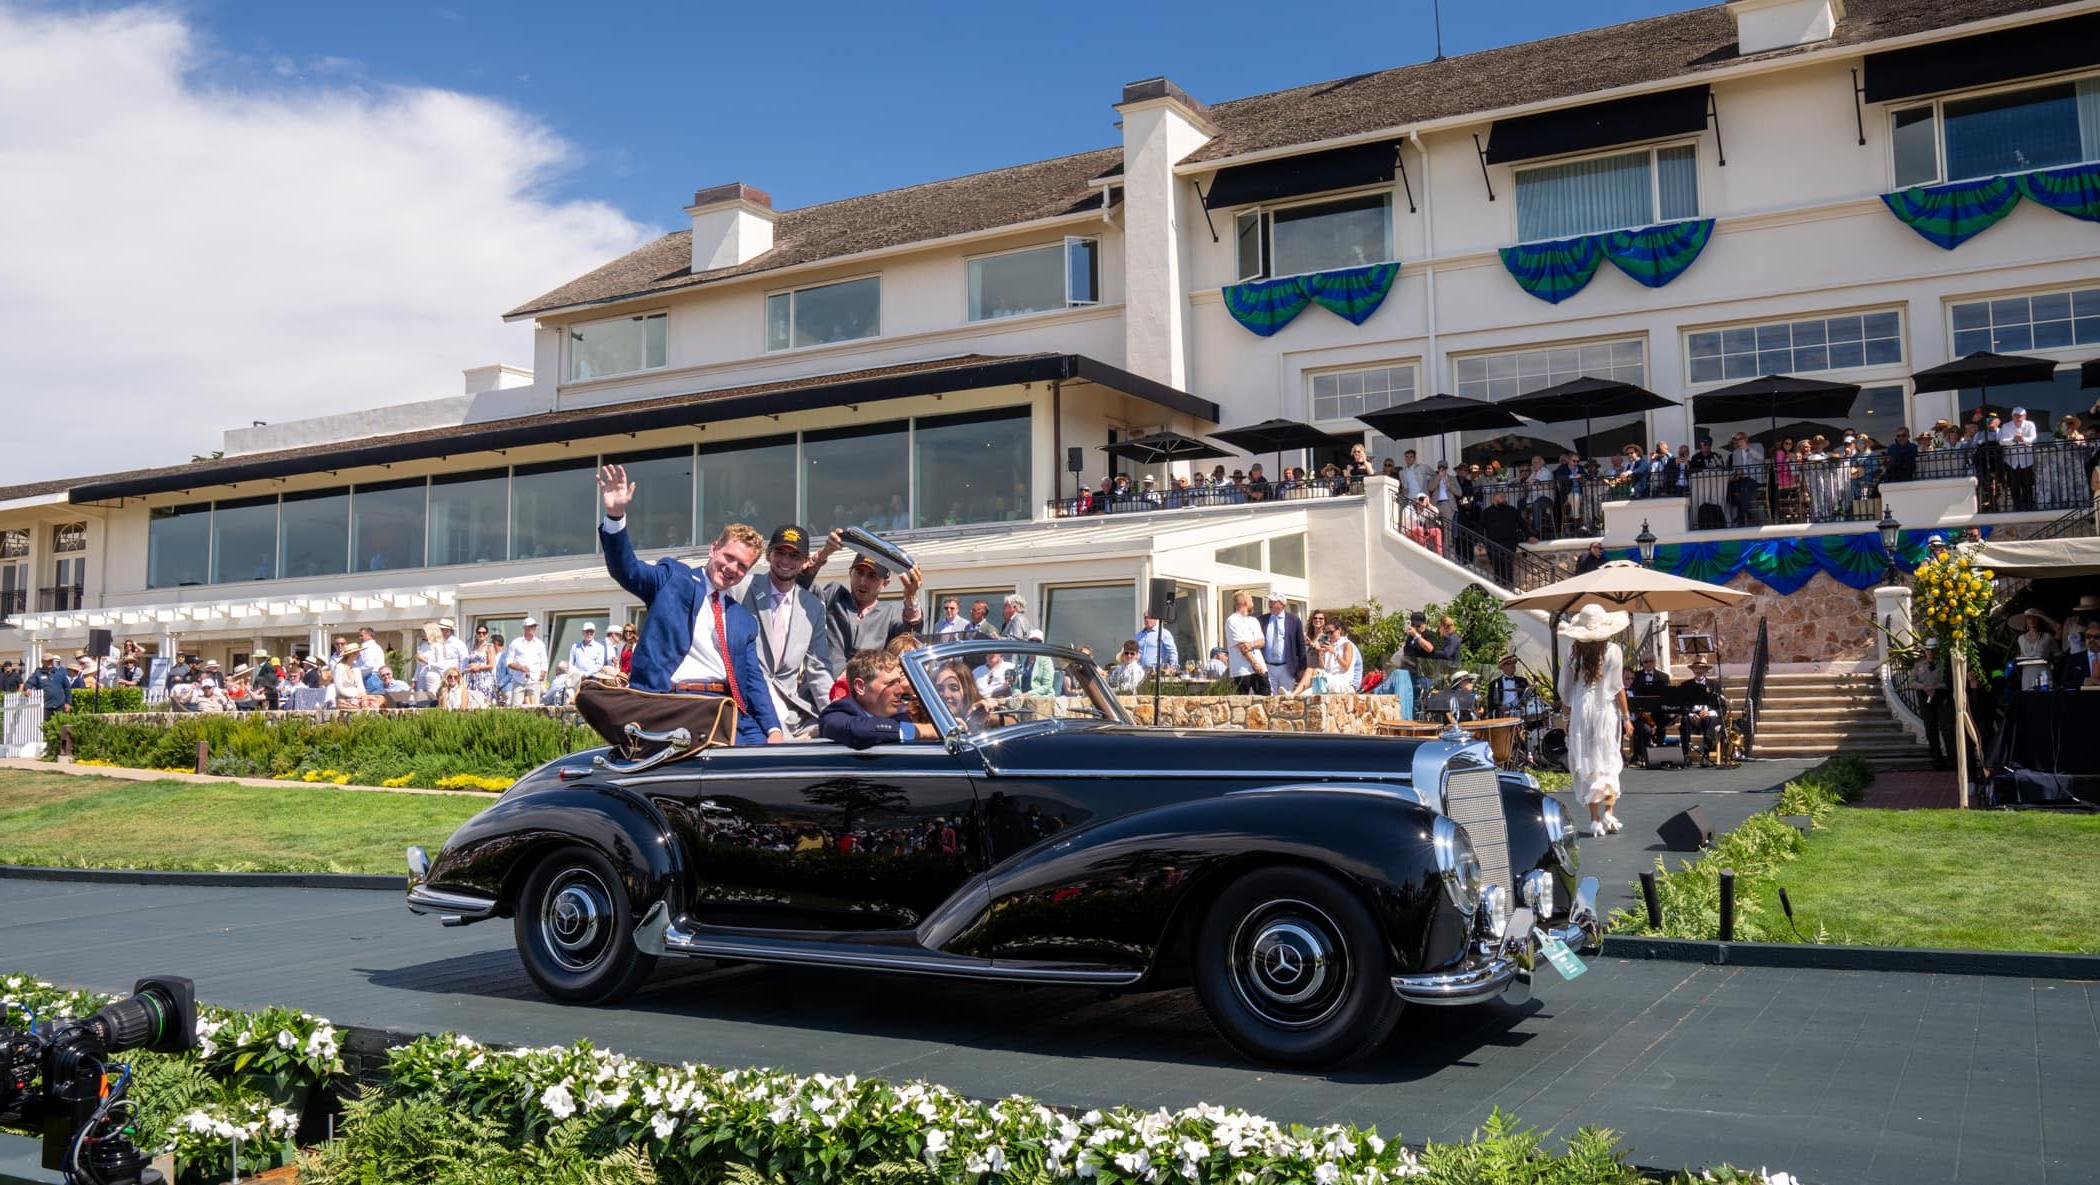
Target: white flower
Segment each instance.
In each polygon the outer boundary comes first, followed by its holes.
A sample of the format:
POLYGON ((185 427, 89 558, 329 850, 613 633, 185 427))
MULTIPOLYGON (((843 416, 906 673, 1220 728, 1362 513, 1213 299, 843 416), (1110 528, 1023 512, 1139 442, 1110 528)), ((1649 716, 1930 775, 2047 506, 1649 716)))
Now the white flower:
POLYGON ((1761 1168, 1760 1173, 1767 1185, 1803 1185, 1797 1179, 1787 1172, 1769 1173, 1761 1168))
POLYGON ((290 1050, 296 1047, 299 1039, 288 1029, 279 1031, 275 1039, 277 1045, 282 1049, 290 1050))
POLYGON ((1189 1139, 1182 1142, 1179 1148, 1180 1156, 1184 1161, 1193 1163, 1207 1158, 1211 1151, 1209 1147, 1200 1141, 1189 1139))
POLYGON ((1337 1166, 1330 1161, 1323 1161, 1315 1167, 1313 1177, 1316 1185, 1337 1185, 1340 1179, 1340 1172, 1337 1166))
POLYGON ((575 1101, 569 1087, 568 1080, 564 1080, 549 1087, 540 1095, 540 1103, 558 1119, 567 1119, 575 1113, 576 1109, 575 1101))
POLYGON ((677 1119, 670 1114, 659 1111, 652 1117, 651 1124, 654 1133, 659 1140, 668 1139, 677 1126, 677 1119))
POLYGON ((1150 1167, 1150 1154, 1143 1149, 1114 1153, 1113 1162, 1127 1174, 1140 1174, 1150 1167))
POLYGON ((471 1071, 477 1070, 485 1064, 485 1057, 482 1053, 477 1053, 464 1064, 464 1070, 471 1071))
POLYGON ((937 1156, 948 1148, 951 1142, 950 1133, 945 1130, 936 1128, 928 1131, 926 1141, 925 1150, 929 1157, 937 1156))

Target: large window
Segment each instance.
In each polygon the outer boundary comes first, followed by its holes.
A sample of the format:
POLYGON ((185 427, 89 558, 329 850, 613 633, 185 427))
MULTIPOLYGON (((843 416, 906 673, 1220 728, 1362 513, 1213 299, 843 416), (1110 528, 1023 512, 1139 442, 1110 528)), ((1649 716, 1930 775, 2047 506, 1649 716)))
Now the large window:
MULTIPOLYGON (((602 643, 607 640, 609 614, 603 609, 584 612, 556 613, 549 615, 549 624, 541 636, 547 641, 550 673, 558 664, 567 663, 572 646, 583 639, 582 628, 586 623, 595 626, 595 637, 602 643)), ((617 659, 617 647, 613 647, 612 658, 617 659)))
POLYGON ((1891 310, 1689 332, 1685 337, 1689 381, 1695 384, 1902 363, 1904 355, 1899 314, 1891 310))
MULTIPOLYGON (((1459 396, 1496 402, 1584 376, 1646 385, 1645 342, 1635 339, 1462 357, 1453 362, 1459 396)), ((1551 463, 1563 450, 1574 449, 1586 458, 1606 456, 1627 443, 1647 443, 1643 414, 1597 417, 1592 424, 1596 440, 1584 441, 1585 421, 1528 425, 1515 429, 1462 433, 1462 459, 1475 464, 1498 458, 1506 465, 1538 455, 1551 463)))
POLYGON ((1316 374, 1311 379, 1312 419, 1320 422, 1351 419, 1366 412, 1380 410, 1412 401, 1416 395, 1416 368, 1410 364, 1316 374))
POLYGON ((596 486, 594 461, 589 459, 518 467, 513 470, 511 486, 511 559, 590 554, 595 548, 600 504, 596 486))
POLYGON ((276 575, 278 538, 278 502, 274 496, 217 502, 213 518, 213 546, 212 583, 224 583, 273 579, 276 575))
POLYGON ((427 563, 431 566, 489 563, 506 559, 508 475, 503 469, 434 477, 431 482, 427 563))
POLYGON ((279 515, 280 573, 286 579, 343 574, 347 569, 350 507, 349 492, 343 488, 288 494, 283 497, 279 515))
POLYGON ((420 567, 425 555, 424 536, 427 484, 422 478, 405 481, 356 486, 352 498, 352 569, 361 572, 420 567))
POLYGON ((2023 172, 2100 159, 2100 77, 1945 100, 1890 112, 1896 185, 1903 187, 2023 172))
POLYGON ((626 525, 632 545, 638 549, 685 547, 693 541, 694 479, 693 451, 683 447, 604 458, 607 464, 624 466, 628 479, 635 484, 635 495, 627 510, 626 525))
POLYGON ((663 367, 666 363, 666 314, 659 313, 574 324, 568 327, 568 381, 579 381, 663 367))
MULTIPOLYGON (((728 523, 742 522, 767 535, 777 525, 797 522, 797 447, 794 435, 737 441, 699 449, 698 545, 710 544, 728 523)), ((811 530, 822 536, 837 524, 825 523, 813 509, 811 530)))
POLYGON ((1383 192, 1323 201, 1246 211, 1237 216, 1235 226, 1238 277, 1242 280, 1297 275, 1391 261, 1393 255, 1391 194, 1383 192))
POLYGON ((1018 520, 1030 518, 1031 414, 1028 408, 1010 409, 917 419, 915 426, 916 472, 916 523, 921 527, 1018 520))
POLYGON ((208 581, 211 515, 208 502, 191 505, 153 508, 149 511, 148 532, 148 588, 164 588, 204 584, 208 581))
POLYGON ((899 421, 870 427, 836 429, 803 433, 804 506, 813 531, 820 533, 855 524, 878 533, 910 528, 907 423, 899 421))
POLYGON ((1122 642, 1135 636, 1140 624, 1134 583, 1123 583, 1045 588, 1043 595, 1043 626, 1046 641, 1054 644, 1090 647, 1095 660, 1105 667, 1113 664, 1122 642))
POLYGON ((1099 243, 1095 238, 1069 237, 1059 244, 975 258, 966 261, 970 321, 988 320, 1091 304, 1099 302, 1099 243))
POLYGON ((2100 287, 2002 298, 1953 304, 1950 308, 1950 325, 1955 356, 1962 356, 1979 351, 2012 352, 2081 346, 2100 346, 2100 287))
POLYGON ((1643 226, 1698 216, 1696 147, 1686 143, 1517 170, 1514 177, 1518 241, 1526 242, 1643 226))
POLYGON ((871 337, 879 334, 879 277, 866 278, 772 294, 767 297, 766 350, 773 351, 871 337))
POLYGON ((1270 570, 1276 574, 1303 579, 1307 573, 1307 533, 1300 533, 1269 539, 1268 548, 1270 570))

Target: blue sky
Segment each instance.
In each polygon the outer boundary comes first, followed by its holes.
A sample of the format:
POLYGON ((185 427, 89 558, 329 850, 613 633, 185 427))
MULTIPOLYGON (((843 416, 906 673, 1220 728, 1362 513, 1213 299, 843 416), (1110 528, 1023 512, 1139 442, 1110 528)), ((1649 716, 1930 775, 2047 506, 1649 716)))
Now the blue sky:
MULTIPOLYGON (((1200 4, 772 3, 743 4, 438 2, 276 3, 194 0, 177 8, 209 45, 203 77, 209 85, 271 91, 307 86, 438 87, 497 99, 531 115, 566 140, 577 155, 548 198, 604 200, 643 224, 673 226, 693 188, 735 179, 767 188, 781 209, 1109 145, 1115 141, 1113 103, 1123 82, 1164 73, 1202 100, 1215 101, 1424 60, 1434 53, 1428 0, 1304 7, 1246 0, 1200 4)), ((1694 7, 1673 0, 1444 0, 1444 46, 1452 55, 1694 7)))

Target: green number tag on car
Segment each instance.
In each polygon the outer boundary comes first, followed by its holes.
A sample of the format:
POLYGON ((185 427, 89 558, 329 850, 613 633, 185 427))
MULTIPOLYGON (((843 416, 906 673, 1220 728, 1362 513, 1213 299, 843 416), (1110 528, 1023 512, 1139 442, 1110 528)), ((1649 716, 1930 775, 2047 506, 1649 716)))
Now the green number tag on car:
POLYGON ((1534 934, 1538 937, 1540 950, 1558 973, 1566 980, 1571 980, 1585 973, 1587 969, 1585 964, 1562 940, 1535 929, 1534 934))

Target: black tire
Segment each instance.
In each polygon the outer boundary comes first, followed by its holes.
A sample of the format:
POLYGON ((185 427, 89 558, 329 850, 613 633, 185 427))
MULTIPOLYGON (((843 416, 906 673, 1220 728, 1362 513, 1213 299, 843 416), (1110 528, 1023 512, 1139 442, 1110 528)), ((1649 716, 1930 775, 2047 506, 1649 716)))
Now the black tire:
POLYGON ((1368 1055, 1385 1043, 1400 1015, 1402 1003, 1391 987, 1386 946, 1375 918, 1352 889, 1330 874, 1302 867, 1273 867, 1252 871, 1229 884, 1210 905, 1195 936, 1192 977, 1195 989, 1218 1033, 1239 1052, 1256 1061, 1288 1066, 1335 1066, 1368 1055))
POLYGON ((594 849, 569 845, 547 854, 532 870, 521 888, 514 915, 515 941, 527 973, 541 990, 556 1001, 598 1004, 614 1002, 638 988, 654 968, 656 957, 642 953, 632 940, 636 922, 623 884, 610 862, 594 849))

